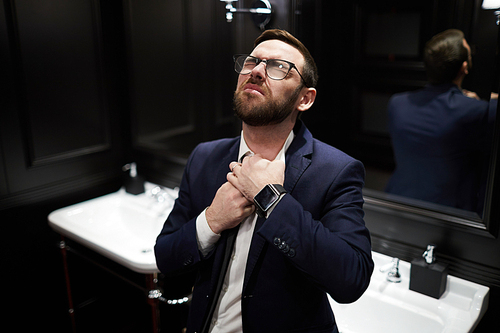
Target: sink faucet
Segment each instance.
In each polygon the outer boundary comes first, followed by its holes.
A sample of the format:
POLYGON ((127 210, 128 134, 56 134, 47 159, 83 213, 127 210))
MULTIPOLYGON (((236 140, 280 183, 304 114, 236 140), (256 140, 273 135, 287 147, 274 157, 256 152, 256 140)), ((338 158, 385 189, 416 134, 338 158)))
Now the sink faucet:
POLYGON ((160 186, 156 186, 150 190, 146 191, 146 196, 151 199, 151 204, 153 209, 158 213, 158 217, 165 217, 165 214, 169 213, 171 209, 176 198, 171 192, 170 194, 170 189, 164 188, 160 186))
POLYGON ((175 197, 174 197, 167 191, 159 186, 157 186, 152 189, 151 188, 150 194, 152 198, 156 201, 160 203, 166 202, 168 200, 175 200, 175 197))
POLYGON ((397 258, 393 258, 391 262, 385 265, 380 268, 380 272, 388 272, 386 280, 390 282, 397 283, 401 282, 401 276, 399 272, 399 259, 397 258))
POLYGON ((434 256, 435 245, 428 244, 427 247, 426 251, 424 252, 422 256, 425 260, 427 264, 433 264, 435 261, 435 254, 434 256))

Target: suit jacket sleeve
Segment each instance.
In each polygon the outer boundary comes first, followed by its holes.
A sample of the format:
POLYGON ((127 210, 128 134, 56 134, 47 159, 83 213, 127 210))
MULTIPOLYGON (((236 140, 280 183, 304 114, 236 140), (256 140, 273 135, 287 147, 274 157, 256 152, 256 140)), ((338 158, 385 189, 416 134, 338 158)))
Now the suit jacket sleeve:
POLYGON ((198 177, 198 170, 204 167, 204 162, 209 151, 205 145, 199 145, 192 153, 187 163, 181 183, 178 198, 171 213, 167 219, 160 234, 157 239, 155 247, 155 252, 157 265, 161 272, 168 275, 174 275, 178 272, 188 270, 204 259, 199 251, 196 236, 196 217, 211 203, 211 199, 215 194, 209 183, 210 179, 206 179, 196 182, 196 187, 193 187, 193 177, 198 177))
MULTIPOLYGON (((271 244, 283 250, 285 255, 309 280, 328 293, 338 302, 352 302, 359 298, 368 286, 373 268, 370 237, 364 223, 362 188, 364 180, 364 168, 361 163, 335 150, 333 155, 328 151, 318 154, 319 158, 313 161, 304 173, 291 193, 284 196, 258 232, 263 237, 271 244)), ((315 151, 322 151, 316 146, 315 151)))

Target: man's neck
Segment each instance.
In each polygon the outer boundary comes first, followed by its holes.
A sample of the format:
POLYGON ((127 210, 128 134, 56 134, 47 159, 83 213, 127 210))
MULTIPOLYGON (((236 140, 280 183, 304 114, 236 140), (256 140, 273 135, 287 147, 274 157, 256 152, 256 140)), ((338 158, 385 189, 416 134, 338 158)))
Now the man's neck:
POLYGON ((274 160, 286 141, 292 129, 293 131, 294 123, 285 121, 285 122, 276 125, 272 125, 255 127, 243 123, 243 135, 246 143, 251 151, 262 156, 264 158, 270 160, 274 160))
POLYGON ((461 88, 463 80, 464 80, 465 76, 465 75, 459 73, 456 78, 451 82, 456 85, 460 88, 461 88))

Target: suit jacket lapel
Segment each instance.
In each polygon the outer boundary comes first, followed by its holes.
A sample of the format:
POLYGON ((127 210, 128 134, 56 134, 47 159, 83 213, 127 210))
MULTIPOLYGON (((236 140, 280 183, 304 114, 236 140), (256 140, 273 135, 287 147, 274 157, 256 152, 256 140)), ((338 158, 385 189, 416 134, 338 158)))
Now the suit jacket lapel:
POLYGON ((227 175, 229 171, 229 164, 233 161, 237 161, 239 148, 240 139, 238 138, 233 145, 228 151, 227 155, 222 159, 217 167, 216 179, 216 183, 217 189, 223 184, 227 181, 227 175))
POLYGON ((313 152, 313 139, 311 134, 302 122, 298 122, 294 129, 295 135, 296 135, 286 154, 286 160, 285 181, 284 186, 288 193, 292 193, 298 181, 311 162, 311 156, 313 152))

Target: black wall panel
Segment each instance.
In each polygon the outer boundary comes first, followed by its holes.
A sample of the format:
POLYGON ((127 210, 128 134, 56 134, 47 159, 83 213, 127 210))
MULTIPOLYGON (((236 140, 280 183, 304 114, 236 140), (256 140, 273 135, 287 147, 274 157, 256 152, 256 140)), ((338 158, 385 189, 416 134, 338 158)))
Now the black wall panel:
POLYGON ((4 1, 5 19, 1 22, 5 30, 1 40, 8 66, 9 93, 5 101, 1 125, 3 152, 7 193, 12 196, 0 200, 6 205, 13 205, 14 196, 18 196, 18 203, 25 199, 36 200, 37 195, 42 198, 50 194, 52 185, 55 197, 65 186, 64 192, 77 188, 84 188, 120 175, 121 151, 122 144, 117 136, 121 116, 115 106, 108 102, 117 98, 111 95, 118 93, 105 87, 106 67, 110 60, 104 58, 104 50, 100 1, 86 0, 64 1, 60 0, 44 1, 19 1, 4 1))

